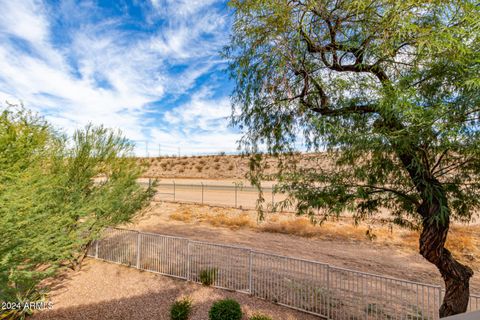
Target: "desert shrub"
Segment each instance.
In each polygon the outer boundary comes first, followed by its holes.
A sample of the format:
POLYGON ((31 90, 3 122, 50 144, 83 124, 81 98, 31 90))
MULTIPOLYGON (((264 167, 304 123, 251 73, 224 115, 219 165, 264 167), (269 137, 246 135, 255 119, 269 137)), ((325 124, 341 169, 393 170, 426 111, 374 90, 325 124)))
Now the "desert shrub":
POLYGON ((204 285, 209 286, 213 284, 217 276, 218 270, 218 269, 214 267, 212 268, 207 268, 203 270, 200 271, 199 278, 200 282, 204 285))
POLYGON ((252 315, 249 319, 250 320, 272 320, 272 318, 268 316, 260 314, 256 314, 252 315))
MULTIPOLYGON (((104 228, 129 221, 149 200, 153 193, 152 189, 145 190, 136 181, 141 172, 136 160, 128 156, 134 146, 118 133, 101 127, 88 126, 84 129, 76 131, 71 139, 61 135, 40 117, 25 110, 12 107, 0 113, 0 222, 0 236, 0 301, 27 301, 35 302, 46 283, 41 280, 55 275, 63 266, 78 268, 91 242, 96 239, 104 228), (99 177, 103 178, 102 182, 94 180, 99 177)), ((4 319, 4 313, 12 310, 0 310, 0 319, 4 319)), ((16 319, 22 315, 8 315, 9 319, 16 319)))
POLYGON ((229 171, 232 171, 234 169, 234 165, 230 164, 228 168, 229 171))
POLYGON ((240 320, 243 314, 241 310, 240 304, 236 301, 232 299, 223 299, 225 300, 220 300, 214 303, 211 308, 209 312, 209 320, 240 320))
POLYGON ((236 215, 227 214, 223 213, 214 214, 208 215, 210 214, 203 215, 203 221, 207 222, 214 226, 221 226, 228 227, 232 229, 248 227, 254 227, 255 223, 252 219, 248 213, 243 213, 236 215))
POLYGON ((175 301, 172 305, 170 309, 170 316, 171 320, 187 320, 191 312, 192 306, 192 302, 190 298, 186 297, 185 298, 175 301))
POLYGON ((200 172, 201 172, 203 168, 203 166, 199 165, 195 166, 195 167, 199 173, 200 172))

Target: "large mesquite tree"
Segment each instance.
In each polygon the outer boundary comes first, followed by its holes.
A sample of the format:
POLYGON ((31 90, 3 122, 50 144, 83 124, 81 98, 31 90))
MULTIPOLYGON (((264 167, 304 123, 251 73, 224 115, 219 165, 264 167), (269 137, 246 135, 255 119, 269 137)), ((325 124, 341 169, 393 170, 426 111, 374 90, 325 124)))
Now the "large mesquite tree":
POLYGON ((311 208, 322 208, 326 213, 336 214, 346 209, 354 209, 358 218, 375 213, 381 208, 388 208, 395 222, 421 228, 419 250, 422 256, 437 267, 445 282, 446 293, 440 311, 441 317, 466 311, 469 297, 469 280, 473 273, 472 269, 456 260, 445 246, 451 219, 469 221, 480 204, 480 29, 480 8, 475 1, 408 0, 233 0, 229 2, 235 11, 232 40, 225 53, 230 60, 231 74, 235 81, 233 123, 244 129, 243 145, 251 152, 266 147, 270 153, 286 157, 300 136, 310 150, 328 150, 334 161, 333 165, 296 169, 285 162, 278 174, 282 189, 290 192, 300 212, 309 212, 311 208))

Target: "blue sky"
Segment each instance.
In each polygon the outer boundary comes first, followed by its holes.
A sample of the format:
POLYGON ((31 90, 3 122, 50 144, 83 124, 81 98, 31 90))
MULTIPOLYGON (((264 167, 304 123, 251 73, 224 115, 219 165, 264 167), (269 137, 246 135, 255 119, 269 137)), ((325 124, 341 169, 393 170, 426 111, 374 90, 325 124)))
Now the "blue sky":
POLYGON ((137 154, 145 155, 145 141, 148 141, 150 155, 157 155, 159 147, 162 154, 177 154, 179 147, 182 154, 229 152, 236 151, 236 142, 240 137, 239 131, 228 127, 228 117, 231 111, 229 96, 233 85, 224 71, 226 64, 219 55, 221 48, 228 43, 232 14, 224 1, 204 0, 96 1, 70 1, 0 0, 0 106, 6 106, 5 101, 23 104, 45 116, 51 123, 69 133, 91 122, 119 129, 130 139, 137 142, 137 154))

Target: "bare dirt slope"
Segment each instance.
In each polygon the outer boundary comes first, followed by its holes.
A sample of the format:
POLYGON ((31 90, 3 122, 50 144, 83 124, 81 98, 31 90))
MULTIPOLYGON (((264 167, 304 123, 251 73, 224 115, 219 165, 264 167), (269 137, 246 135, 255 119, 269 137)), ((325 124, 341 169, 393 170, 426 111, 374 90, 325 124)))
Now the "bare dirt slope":
MULTIPOLYGON (((313 227, 305 219, 293 223, 288 220, 284 223, 276 218, 259 226, 255 223, 255 213, 232 209, 172 203, 156 203, 142 216, 134 222, 123 227, 144 231, 179 236, 216 243, 240 245, 268 252, 295 257, 304 258, 361 271, 385 275, 407 280, 433 284, 442 284, 443 282, 436 268, 417 253, 418 237, 410 231, 388 234, 385 229, 378 230, 378 238, 370 240, 366 237, 367 226, 355 227, 349 222, 313 227)), ((478 269, 476 265, 478 258, 477 253, 472 251, 479 245, 471 239, 478 238, 478 231, 476 228, 473 234, 464 235, 460 230, 452 245, 461 259, 478 269)), ((477 271, 471 283, 472 292, 480 293, 480 278, 477 271)))
MULTIPOLYGON (((139 164, 146 165, 147 169, 144 173, 144 177, 149 178, 184 178, 207 179, 230 179, 241 180, 245 178, 249 170, 249 157, 238 155, 211 155, 207 156, 171 157, 143 158, 137 158, 139 164)), ((299 156, 297 161, 299 166, 307 166, 312 161, 324 163, 328 162, 327 154, 321 154, 307 153, 299 156)), ((274 172, 277 166, 277 159, 270 157, 265 157, 265 173, 270 174, 274 172)))

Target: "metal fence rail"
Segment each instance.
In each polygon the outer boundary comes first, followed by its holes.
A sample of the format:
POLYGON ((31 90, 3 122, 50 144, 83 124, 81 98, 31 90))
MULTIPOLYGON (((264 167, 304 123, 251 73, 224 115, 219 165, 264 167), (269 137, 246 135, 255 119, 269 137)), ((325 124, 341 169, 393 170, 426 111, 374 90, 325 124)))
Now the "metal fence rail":
MULTIPOLYGON (((95 258, 165 275, 200 283, 205 275, 210 275, 212 286, 246 293, 275 303, 323 317, 327 319, 433 319, 438 319, 438 312, 443 296, 442 287, 340 268, 313 261, 265 253, 242 247, 216 244, 163 235, 120 229, 107 229, 100 240, 96 241, 89 249, 88 255, 95 258)), ((480 310, 480 295, 470 295, 469 311, 480 310)))
MULTIPOLYGON (((178 183, 172 180, 172 183, 160 183, 156 184, 156 191, 155 199, 159 201, 170 201, 188 203, 216 205, 238 208, 248 209, 252 209, 256 208, 258 196, 258 190, 255 186, 244 185, 240 183, 232 183, 232 185, 217 185, 204 183, 194 184, 178 183)), ((267 207, 271 207, 276 203, 285 199, 285 195, 281 193, 276 192, 274 186, 270 187, 262 187, 263 196, 267 207)), ((150 185, 151 181, 138 182, 144 185, 150 185)), ((286 211, 293 210, 293 208, 285 208, 286 211)))

